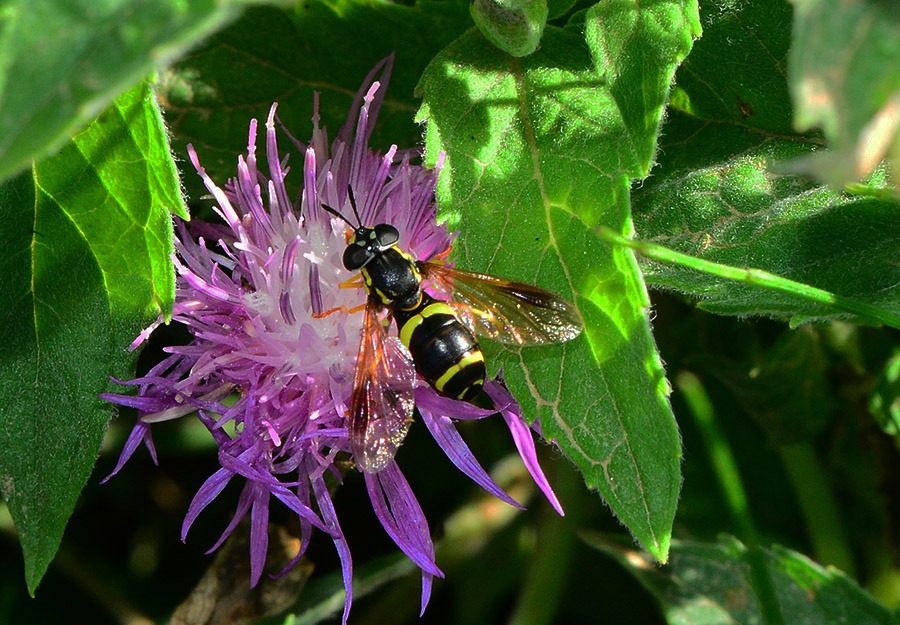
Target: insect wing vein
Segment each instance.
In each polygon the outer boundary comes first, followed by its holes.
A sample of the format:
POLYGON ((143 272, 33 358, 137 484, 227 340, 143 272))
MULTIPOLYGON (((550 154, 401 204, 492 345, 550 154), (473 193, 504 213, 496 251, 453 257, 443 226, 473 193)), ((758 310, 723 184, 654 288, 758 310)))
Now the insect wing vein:
POLYGON ((461 270, 435 263, 420 263, 420 271, 439 291, 448 295, 454 308, 462 321, 478 334, 505 343, 525 346, 564 342, 575 338, 582 330, 581 320, 573 305, 550 291, 528 284, 461 270))
POLYGON ((353 394, 351 398, 349 427, 351 447, 357 465, 366 472, 377 473, 389 464, 406 435, 412 418, 414 407, 415 370, 411 358, 398 339, 387 336, 387 329, 381 322, 378 315, 380 307, 371 301, 366 308, 365 319, 357 362, 353 394))

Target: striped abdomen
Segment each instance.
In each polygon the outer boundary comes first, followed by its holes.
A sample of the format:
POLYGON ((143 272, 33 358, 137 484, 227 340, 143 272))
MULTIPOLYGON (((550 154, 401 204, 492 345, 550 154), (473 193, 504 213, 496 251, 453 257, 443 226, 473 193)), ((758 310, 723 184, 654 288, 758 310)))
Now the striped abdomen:
POLYGON ((448 304, 423 293, 420 303, 410 310, 394 309, 393 315, 396 320, 401 341, 408 349, 418 372, 434 389, 443 395, 460 400, 470 401, 480 394, 486 373, 483 354, 476 338, 459 320, 448 304))

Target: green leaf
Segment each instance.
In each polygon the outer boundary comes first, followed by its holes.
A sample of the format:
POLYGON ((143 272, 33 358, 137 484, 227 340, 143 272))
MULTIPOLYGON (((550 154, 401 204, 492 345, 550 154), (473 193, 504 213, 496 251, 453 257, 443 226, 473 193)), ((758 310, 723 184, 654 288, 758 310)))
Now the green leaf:
POLYGON ((885 364, 876 386, 869 399, 869 409, 872 415, 885 432, 894 437, 900 436, 900 351, 895 351, 885 364))
POLYGON ((244 0, 111 0, 104 2, 89 0, 9 0, 0 11, 0 180, 16 173, 32 159, 50 154, 70 136, 93 118, 122 91, 153 71, 180 56, 190 47, 238 15, 244 0))
MULTIPOLYGON (((663 137, 659 164, 651 178, 632 195, 637 237, 712 262, 739 268, 755 268, 865 304, 893 315, 900 311, 900 269, 895 262, 900 216, 895 201, 870 191, 858 196, 838 194, 805 178, 780 173, 776 164, 812 154, 821 144, 815 139, 798 135, 791 129, 791 110, 785 75, 790 29, 790 10, 788 4, 733 3, 722 1, 704 13, 704 34, 677 75, 679 87, 663 137)), ((723 314, 761 315, 798 322, 828 318, 856 318, 808 298, 673 266, 647 262, 643 266, 649 285, 680 291, 700 299, 703 309, 723 314)), ((870 181, 874 187, 883 186, 885 172, 880 172, 870 181)))
MULTIPOLYGON (((288 11, 270 7, 249 9, 239 21, 214 36, 161 78, 166 102, 166 116, 177 139, 173 149, 183 155, 185 143, 193 143, 206 170, 215 180, 234 175, 237 154, 246 151, 248 121, 252 118, 264 120, 273 101, 278 103, 278 118, 299 140, 306 140, 310 134, 314 92, 321 92, 319 113, 332 138, 344 123, 361 81, 378 61, 396 52, 391 81, 370 144, 384 150, 393 142, 406 149, 421 142, 422 128, 413 122, 414 110, 413 89, 429 59, 471 25, 467 3, 420 1, 409 7, 380 0, 323 2, 306 0, 288 11)), ((207 194, 192 169, 184 178, 192 198, 207 194)))
POLYGON ((594 5, 586 15, 585 34, 597 72, 606 82, 624 123, 626 132, 622 138, 631 144, 630 149, 638 155, 638 171, 629 171, 631 178, 645 178, 649 173, 663 111, 676 69, 691 47, 691 40, 701 34, 696 2, 672 0, 654 0, 638 3, 628 0, 605 0, 594 5))
MULTIPOLYGON (((695 120, 688 137, 679 136, 678 140, 690 139, 682 147, 685 154, 695 160, 702 159, 704 154, 713 160, 732 153, 735 145, 753 146, 781 135, 793 135, 793 113, 785 75, 791 35, 791 10, 787 0, 776 0, 764 3, 738 3, 728 0, 715 0, 706 4, 705 9, 701 14, 703 35, 676 74, 676 87, 671 99, 671 108, 691 115, 695 120)), ((683 167, 690 167, 693 163, 672 159, 665 148, 660 150, 661 157, 676 162, 683 167)), ((668 127, 660 146, 679 146, 679 142, 668 138, 668 127)))
POLYGON ((15 521, 24 552, 27 583, 32 594, 55 553, 68 518, 92 469, 111 409, 97 394, 111 389, 109 376, 128 377, 131 360, 126 348, 143 325, 169 311, 175 295, 170 210, 183 214, 178 185, 155 100, 147 84, 128 91, 56 156, 0 186, 0 243, 6 251, 3 262, 0 337, 0 402, 0 488, 15 521))
POLYGON ((568 13, 576 3, 577 0, 548 0, 548 20, 553 20, 561 17, 568 13))
POLYGON ((590 543, 616 558, 640 580, 661 603, 667 622, 672 624, 713 625, 766 623, 761 603, 768 600, 757 595, 750 574, 749 558, 759 556, 764 563, 775 590, 774 605, 765 606, 780 612, 785 624, 820 624, 887 625, 896 623, 896 617, 841 572, 832 568, 826 569, 798 553, 780 546, 757 550, 756 555, 734 538, 724 537, 716 544, 673 541, 670 564, 662 569, 653 566, 644 555, 616 548, 598 535, 585 536, 590 543))
POLYGON ((539 44, 548 16, 548 0, 474 0, 470 5, 471 14, 476 25, 485 37, 501 50, 518 57, 525 56, 535 51, 539 44))
POLYGON ((796 112, 796 126, 801 131, 821 127, 832 149, 809 160, 805 168, 839 186, 847 181, 856 180, 872 171, 893 147, 895 157, 897 150, 896 134, 900 120, 900 11, 895 3, 872 0, 792 0, 795 8, 794 40, 788 61, 788 77, 796 112))
MULTIPOLYGON (((588 485, 600 490, 618 516, 652 554, 664 561, 680 486, 680 442, 667 397, 668 385, 648 327, 646 292, 631 253, 606 246, 595 233, 596 224, 605 224, 619 231, 631 231, 628 200, 629 178, 638 178, 650 168, 656 123, 629 124, 620 108, 632 104, 646 115, 660 115, 666 89, 650 90, 645 99, 630 99, 624 81, 618 84, 615 94, 596 71, 578 34, 547 27, 539 52, 519 60, 499 52, 473 30, 442 52, 427 69, 419 86, 425 100, 418 119, 428 121, 426 152, 432 162, 442 150, 448 158, 438 187, 438 200, 450 226, 464 231, 456 245, 459 266, 542 285, 575 302, 585 323, 585 335, 568 344, 536 349, 488 348, 491 356, 504 367, 510 386, 522 402, 529 417, 538 416, 547 438, 554 440, 581 470, 588 485)), ((697 7, 686 2, 678 29, 683 44, 665 65, 649 67, 630 88, 659 87, 657 76, 670 73, 690 47, 697 7)), ((639 21, 648 29, 622 43, 623 47, 648 45, 654 38, 656 12, 673 6, 669 3, 650 3, 639 21)), ((667 40, 670 30, 658 37, 667 40)))

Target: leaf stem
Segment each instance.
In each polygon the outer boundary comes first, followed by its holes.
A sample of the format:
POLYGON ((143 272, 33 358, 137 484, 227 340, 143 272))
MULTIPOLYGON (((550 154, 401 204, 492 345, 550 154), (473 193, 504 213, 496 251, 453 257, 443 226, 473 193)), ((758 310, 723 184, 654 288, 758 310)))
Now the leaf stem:
POLYGON ((597 232, 600 238, 609 243, 626 247, 645 257, 662 262, 678 265, 716 276, 794 295, 817 303, 839 312, 850 313, 870 322, 900 329, 900 315, 868 304, 861 301, 843 296, 769 273, 763 270, 752 268, 741 268, 717 263, 692 256, 652 243, 627 238, 605 226, 600 226, 597 232))
POLYGON ((759 535, 750 511, 747 498, 733 453, 727 440, 715 419, 713 406, 700 380, 692 372, 680 372, 674 381, 681 392, 698 426, 709 454, 712 467, 741 538, 747 549, 746 560, 749 565, 752 584, 759 601, 765 622, 769 625, 785 625, 774 584, 769 572, 759 539, 759 535))

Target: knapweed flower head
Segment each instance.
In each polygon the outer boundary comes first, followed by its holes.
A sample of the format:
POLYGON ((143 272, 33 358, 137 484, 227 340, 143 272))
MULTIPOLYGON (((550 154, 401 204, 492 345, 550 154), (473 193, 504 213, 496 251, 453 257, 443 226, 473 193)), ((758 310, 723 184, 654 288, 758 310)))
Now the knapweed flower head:
MULTIPOLYGON (((391 223, 400 232, 400 247, 424 261, 447 252, 454 236, 437 224, 434 191, 443 158, 433 170, 410 162, 411 152, 402 153, 393 145, 383 155, 368 146, 391 70, 391 57, 374 68, 362 85, 346 122, 330 145, 325 128, 319 127, 318 96, 314 103, 312 139, 305 145, 290 138, 304 153, 302 191, 294 201, 287 193, 288 158, 280 156, 276 136, 276 105, 271 108, 265 128, 266 173, 257 161, 257 123, 250 122, 248 153, 238 158, 237 175, 221 188, 206 173, 192 148, 190 159, 214 199, 223 223, 177 222, 175 264, 178 271, 173 321, 185 325, 192 337, 190 344, 166 347, 167 357, 143 376, 122 384, 137 386, 138 396, 107 394, 107 400, 137 409, 140 415, 112 474, 116 474, 142 442, 157 461, 150 427, 175 418, 196 414, 217 442, 220 467, 204 482, 189 506, 182 528, 182 540, 201 511, 214 500, 234 477, 244 479, 237 510, 210 551, 217 549, 249 512, 251 583, 255 585, 262 575, 267 553, 269 505, 276 500, 296 513, 301 530, 299 561, 315 528, 330 536, 340 558, 346 591, 345 622, 352 602, 352 558, 324 476, 342 477, 336 461, 352 453, 346 424, 364 315, 356 311, 366 300, 365 290, 340 287, 354 276, 342 266, 347 224, 322 209, 323 204, 350 215, 350 188, 363 224, 391 223)), ((439 395, 422 380, 415 388, 415 401, 424 423, 446 455, 464 473, 502 501, 520 506, 488 476, 458 433, 454 422, 501 414, 528 469, 555 507, 562 511, 537 462, 532 434, 516 402, 501 382, 487 381, 484 388, 497 407, 491 411, 439 395)), ((426 517, 395 459, 383 471, 363 474, 372 506, 387 534, 423 571, 422 611, 429 600, 433 576, 441 577, 426 517)), ((139 336, 133 348, 147 338, 153 326, 139 336)))

